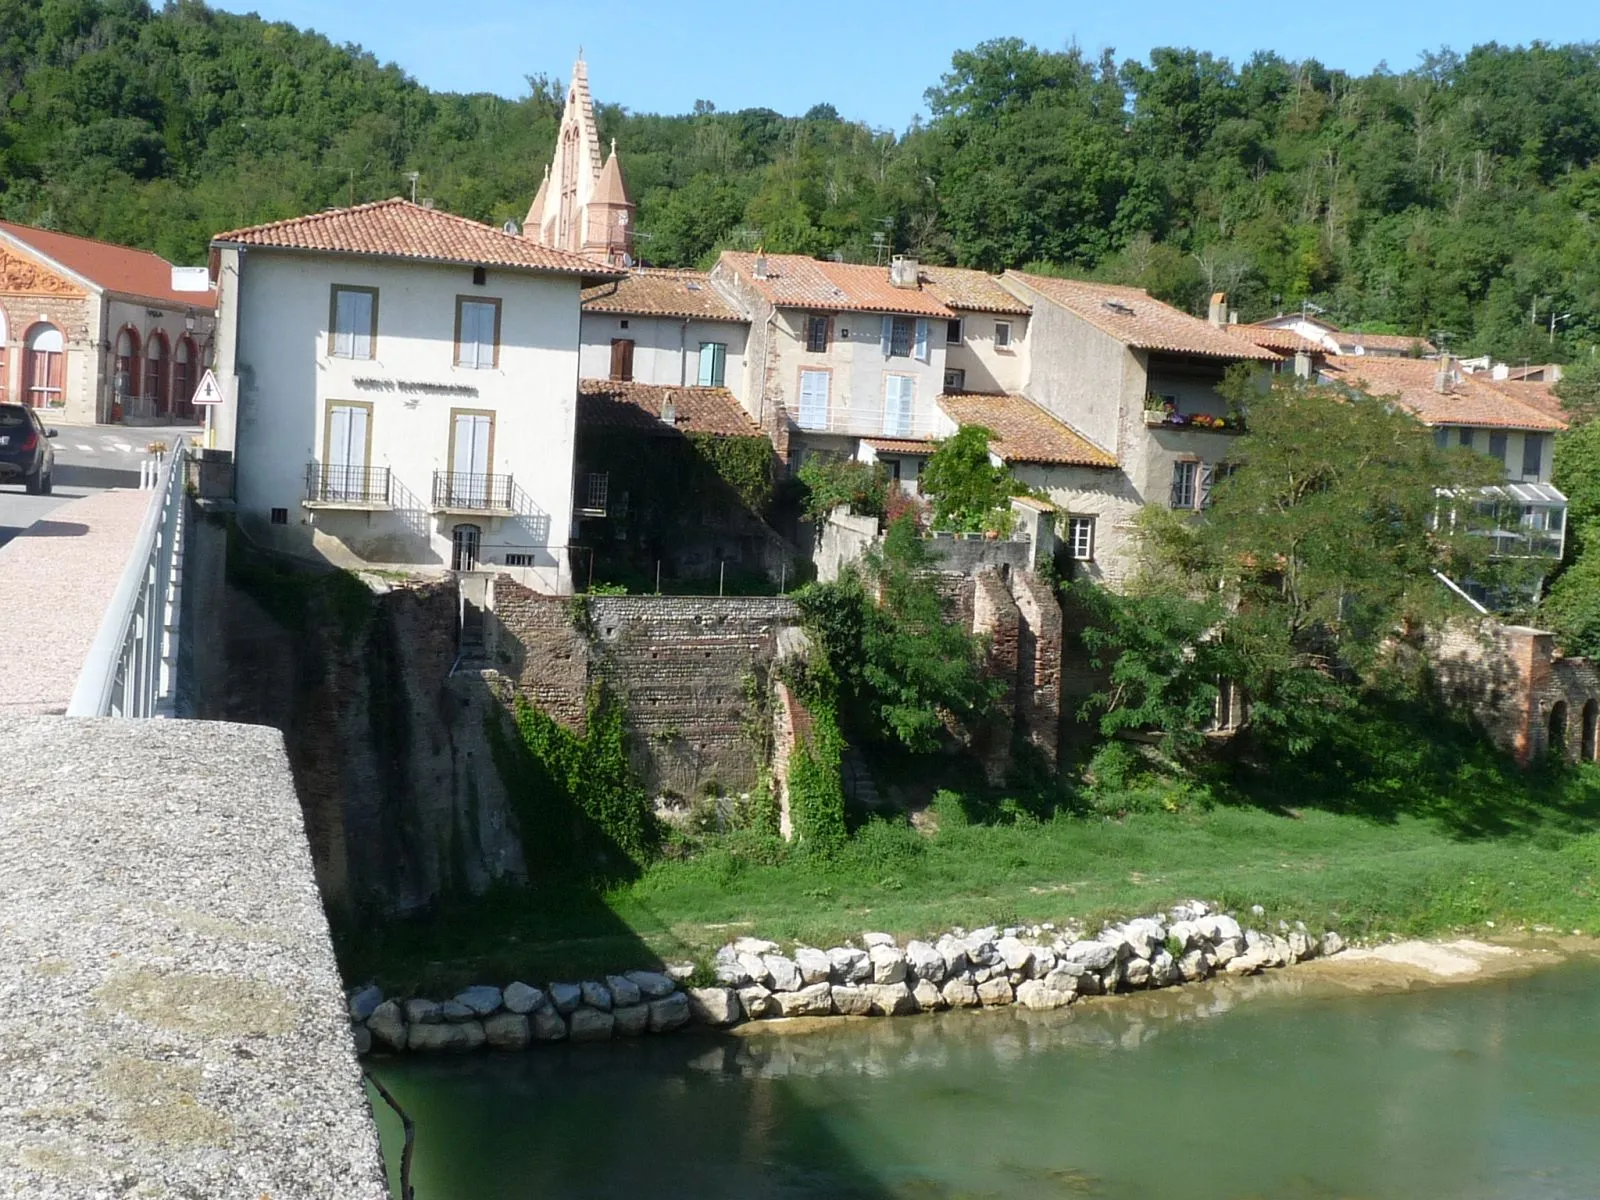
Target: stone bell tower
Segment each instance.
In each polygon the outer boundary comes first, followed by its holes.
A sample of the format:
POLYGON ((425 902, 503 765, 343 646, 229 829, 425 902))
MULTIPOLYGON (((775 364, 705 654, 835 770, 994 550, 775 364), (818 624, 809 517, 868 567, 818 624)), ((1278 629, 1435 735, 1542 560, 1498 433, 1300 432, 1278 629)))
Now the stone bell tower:
POLYGON ((548 165, 524 224, 523 235, 543 245, 581 254, 607 266, 631 265, 633 203, 629 199, 613 140, 609 157, 603 160, 585 61, 580 57, 574 65, 552 163, 548 165))

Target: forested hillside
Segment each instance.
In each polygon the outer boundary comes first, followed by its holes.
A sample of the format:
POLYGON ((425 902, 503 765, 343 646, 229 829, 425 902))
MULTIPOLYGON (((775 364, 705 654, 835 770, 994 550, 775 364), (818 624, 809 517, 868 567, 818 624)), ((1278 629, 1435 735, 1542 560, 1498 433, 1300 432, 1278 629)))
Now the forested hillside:
MULTIPOLYGON (((1356 77, 1263 52, 1239 67, 1196 50, 1158 50, 1148 62, 1088 58, 1001 40, 960 53, 928 93, 930 120, 899 134, 843 120, 848 95, 791 118, 764 109, 722 114, 709 99, 684 116, 639 115, 601 105, 602 131, 616 137, 639 210, 640 255, 657 264, 702 262, 730 244, 872 260, 874 234, 925 259, 993 268, 1030 264, 1136 283, 1191 309, 1212 289, 1227 289, 1248 319, 1312 299, 1345 325, 1438 336, 1459 352, 1491 351, 1508 360, 1587 357, 1600 334, 1600 54, 1593 46, 1482 47, 1424 57, 1415 69, 1356 77), (1569 316, 1549 344, 1549 312, 1569 316)), ((197 261, 214 230, 407 192, 406 171, 421 171, 421 192, 451 210, 495 222, 524 215, 559 121, 561 83, 535 77, 523 99, 433 93, 357 48, 184 0, 157 12, 138 0, 0 0, 0 215, 155 248, 176 260, 197 261)), ((607 69, 597 57, 593 73, 604 97, 607 69)))

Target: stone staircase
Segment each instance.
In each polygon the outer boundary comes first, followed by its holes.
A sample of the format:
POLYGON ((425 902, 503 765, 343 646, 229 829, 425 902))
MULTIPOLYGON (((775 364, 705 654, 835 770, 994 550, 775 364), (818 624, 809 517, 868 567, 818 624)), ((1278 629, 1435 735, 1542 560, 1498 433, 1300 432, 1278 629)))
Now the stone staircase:
POLYGON ((843 789, 847 799, 874 811, 882 807, 883 801, 864 759, 857 749, 847 746, 841 756, 841 776, 843 789))

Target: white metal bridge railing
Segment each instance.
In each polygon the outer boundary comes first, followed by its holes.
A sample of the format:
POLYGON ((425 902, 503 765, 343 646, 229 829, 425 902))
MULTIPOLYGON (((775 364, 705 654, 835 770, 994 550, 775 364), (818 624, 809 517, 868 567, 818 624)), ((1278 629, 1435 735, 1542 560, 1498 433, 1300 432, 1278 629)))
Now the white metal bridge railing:
POLYGON ((142 477, 155 491, 117 588, 81 670, 67 710, 67 716, 171 717, 176 686, 179 612, 184 525, 187 439, 178 437, 164 459, 142 477))

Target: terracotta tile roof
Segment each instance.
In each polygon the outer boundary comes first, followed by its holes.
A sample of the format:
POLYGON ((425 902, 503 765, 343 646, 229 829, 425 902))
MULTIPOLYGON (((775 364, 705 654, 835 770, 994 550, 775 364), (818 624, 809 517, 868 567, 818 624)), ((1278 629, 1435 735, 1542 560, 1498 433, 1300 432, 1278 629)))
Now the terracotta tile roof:
POLYGON ((1430 342, 1419 336, 1333 331, 1330 336, 1338 346, 1340 354, 1354 354, 1360 349, 1388 352, 1392 354, 1411 354, 1416 351, 1425 354, 1436 354, 1438 349, 1430 342))
POLYGON ((1325 345, 1306 338, 1294 330, 1253 324, 1240 324, 1227 326, 1228 332, 1234 336, 1242 338, 1257 346, 1290 356, 1301 350, 1314 355, 1325 355, 1328 351, 1325 345))
POLYGON ((861 439, 879 452, 895 455, 930 456, 937 448, 937 442, 933 439, 905 439, 868 437, 861 439))
POLYGON ((1506 392, 1506 384, 1495 385, 1469 374, 1455 372, 1445 392, 1437 390, 1436 383, 1443 361, 1392 357, 1365 357, 1358 359, 1341 358, 1325 366, 1321 375, 1327 380, 1359 388, 1374 396, 1393 396, 1425 424, 1539 431, 1554 431, 1566 428, 1566 420, 1542 411, 1506 392))
POLYGON ((1515 380, 1496 381, 1492 380, 1481 380, 1495 389, 1547 416, 1565 423, 1570 419, 1559 398, 1548 383, 1535 381, 1515 380))
POLYGON ((584 311, 664 316, 693 319, 743 322, 744 318, 729 305, 711 284, 706 273, 687 270, 653 269, 633 269, 624 277, 585 290, 583 294, 584 311))
POLYGON ((764 279, 754 277, 756 254, 724 251, 719 262, 740 275, 744 281, 775 306, 826 311, 853 311, 951 318, 958 315, 928 289, 897 288, 890 284, 887 267, 827 262, 798 255, 765 254, 767 270, 764 279))
POLYGON ((726 388, 673 387, 587 378, 579 382, 577 426, 620 428, 649 434, 702 433, 735 436, 763 436, 761 429, 726 388), (675 411, 675 423, 669 427, 660 419, 664 405, 670 401, 675 411))
POLYGON ((462 217, 395 198, 217 234, 211 244, 393 257, 587 276, 598 280, 618 277, 621 272, 568 252, 540 245, 532 240, 462 217))
POLYGON ((165 305, 212 309, 217 305, 215 291, 195 292, 174 292, 171 285, 172 264, 154 253, 78 236, 7 222, 0 222, 0 232, 42 257, 49 259, 103 290, 155 301, 165 305))
POLYGON ((1076 280, 1038 276, 1009 270, 1003 278, 1023 285, 1132 348, 1231 360, 1278 361, 1278 355, 1152 298, 1142 289, 1076 280))
POLYGON ((961 268, 923 265, 919 270, 919 276, 927 289, 950 309, 1018 315, 1029 315, 1031 307, 1000 285, 997 279, 986 272, 961 268))
POLYGON ((990 448, 1006 462, 1015 462, 1112 468, 1118 465, 1114 457, 1020 394, 942 394, 938 400, 939 407, 959 425, 980 425, 995 434, 990 448))

